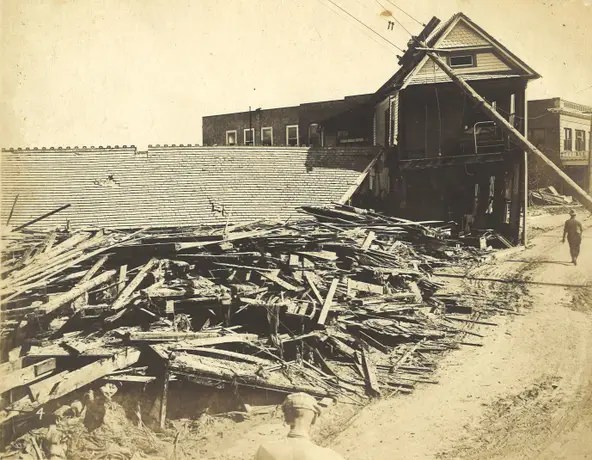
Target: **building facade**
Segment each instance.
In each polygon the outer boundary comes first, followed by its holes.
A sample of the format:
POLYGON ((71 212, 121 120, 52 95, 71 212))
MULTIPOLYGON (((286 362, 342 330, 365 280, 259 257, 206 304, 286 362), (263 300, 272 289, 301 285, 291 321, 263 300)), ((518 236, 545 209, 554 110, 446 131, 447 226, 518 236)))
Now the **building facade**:
POLYGON ((267 109, 258 109, 241 112, 202 117, 203 145, 208 146, 300 146, 329 147, 353 145, 372 145, 371 131, 372 127, 371 120, 367 115, 364 119, 358 108, 370 99, 371 95, 355 95, 339 100, 305 103, 295 106, 267 109), (345 113, 350 113, 349 119, 340 119, 340 123, 330 123, 330 129, 324 128, 325 124, 336 116, 345 113))
POLYGON ((394 214, 416 219, 437 219, 454 221, 463 229, 493 229, 515 243, 520 240, 525 199, 525 172, 524 153, 478 104, 453 82, 417 44, 422 42, 432 49, 436 49, 454 73, 465 81, 517 130, 524 134, 526 126, 526 88, 529 81, 540 77, 535 71, 464 14, 458 13, 442 24, 435 17, 399 60, 400 68, 377 92, 374 99, 374 138, 376 145, 386 146, 392 153, 391 171, 392 192, 389 204, 394 214))
MULTIPOLYGON (((528 124, 528 138, 534 144, 556 164, 562 168, 577 184, 591 192, 592 188, 590 157, 590 150, 592 115, 592 107, 572 102, 557 97, 548 99, 534 100, 528 102, 529 119, 528 124)), ((531 188, 539 188, 551 185, 563 191, 563 186, 547 168, 539 162, 534 161, 529 168, 530 184, 531 188)))
POLYGON ((492 229, 515 243, 520 241, 526 197, 524 153, 500 126, 438 67, 419 44, 424 42, 430 49, 437 49, 450 68, 484 98, 520 132, 526 135, 526 88, 529 81, 541 76, 464 14, 458 13, 442 24, 438 18, 432 19, 399 59, 400 69, 373 94, 348 97, 344 99, 269 110, 259 110, 203 118, 203 137, 205 145, 247 145, 380 146, 385 152, 376 163, 352 200, 354 204, 413 219, 455 221, 461 231, 492 229))

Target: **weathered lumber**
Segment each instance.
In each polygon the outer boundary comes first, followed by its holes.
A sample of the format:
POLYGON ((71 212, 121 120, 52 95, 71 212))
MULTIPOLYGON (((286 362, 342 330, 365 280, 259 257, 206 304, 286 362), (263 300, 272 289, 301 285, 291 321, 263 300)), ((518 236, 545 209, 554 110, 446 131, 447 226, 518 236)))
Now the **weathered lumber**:
POLYGON ((381 396, 381 392, 376 375, 376 371, 375 367, 370 358, 367 351, 363 347, 361 351, 362 365, 363 369, 368 390, 371 395, 376 397, 381 396))
POLYGON ((132 281, 121 291, 116 299, 112 305, 112 310, 117 311, 124 307, 127 303, 131 295, 137 288, 141 283, 150 270, 156 265, 158 261, 156 258, 152 258, 146 263, 136 275, 132 281))
POLYGON ((323 304, 317 323, 319 325, 324 325, 329 311, 333 301, 333 299, 340 279, 334 278, 331 284, 328 292, 323 304))
POLYGON ((277 284, 281 287, 289 291, 301 291, 302 289, 301 287, 295 286, 280 278, 277 273, 273 272, 269 273, 263 271, 257 270, 261 276, 277 284))
POLYGON ((304 276, 313 293, 318 301, 322 304, 324 303, 324 300, 318 289, 318 288, 315 283, 315 278, 314 274, 309 271, 305 271, 304 276))
POLYGON ((130 347, 126 347, 111 358, 105 358, 72 371, 65 371, 47 378, 37 383, 29 385, 30 397, 25 397, 17 401, 0 413, 0 425, 23 413, 30 413, 46 403, 61 397, 101 378, 116 370, 124 368, 134 364, 139 360, 140 351, 130 347))
POLYGON ((52 358, 10 372, 2 373, 2 377, 0 380, 0 393, 3 393, 16 387, 28 384, 29 383, 51 373, 56 367, 56 360, 52 358))
POLYGON ((202 340, 206 343, 216 344, 249 341, 258 336, 254 334, 234 334, 222 335, 218 332, 149 332, 130 332, 127 339, 132 342, 167 342, 192 341, 186 343, 194 343, 202 340))
POLYGON ((198 354, 232 360, 242 361, 262 365, 268 365, 272 364, 272 361, 243 353, 239 353, 221 349, 200 347, 198 346, 191 347, 175 348, 177 350, 198 354))
POLYGON ((115 270, 110 270, 88 281, 79 284, 68 292, 56 296, 44 304, 43 304, 37 308, 37 313, 41 315, 45 315, 50 313, 72 301, 73 301, 90 290, 104 283, 114 276, 116 272, 115 270))

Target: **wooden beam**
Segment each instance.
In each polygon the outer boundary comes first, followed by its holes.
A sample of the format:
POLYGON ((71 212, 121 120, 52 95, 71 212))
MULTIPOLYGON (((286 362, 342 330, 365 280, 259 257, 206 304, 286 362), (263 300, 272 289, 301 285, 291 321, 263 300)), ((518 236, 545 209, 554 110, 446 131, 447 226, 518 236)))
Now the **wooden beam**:
POLYGON ((339 282, 339 278, 334 278, 331 284, 328 292, 323 304, 317 323, 319 325, 324 325, 329 311, 332 304, 335 293, 339 282))
POLYGON ((117 289, 118 294, 121 293, 125 286, 126 281, 127 277, 127 265, 122 265, 119 271, 119 275, 117 289))
POLYGON ((148 261, 136 275, 132 281, 120 292, 116 300, 112 305, 112 310, 116 311, 122 309, 127 303, 131 295, 137 288, 141 283, 150 270, 155 266, 158 261, 156 258, 153 258, 148 261))
POLYGON ((362 348, 361 354, 362 356, 362 365, 366 382, 367 388, 369 392, 372 396, 381 396, 381 392, 376 375, 376 370, 374 365, 368 355, 367 351, 362 348))
POLYGON ((168 394, 168 389, 170 377, 170 373, 168 363, 167 361, 163 377, 159 416, 159 425, 161 429, 165 428, 167 408, 168 394))
MULTIPOLYGON (((592 212, 592 197, 585 192, 581 187, 566 174, 552 161, 523 135, 517 130, 481 96, 462 78, 457 75, 438 55, 428 50, 427 54, 442 71, 447 74, 452 81, 463 90, 463 92, 476 102, 479 107, 482 108, 491 119, 499 123, 500 127, 516 142, 525 150, 530 152, 538 157, 558 175, 572 190, 577 196, 581 203, 588 211, 592 212)), ((420 44, 425 47, 424 43, 420 44)))
POLYGON ((304 271, 304 276, 307 282, 316 298, 320 303, 321 305, 325 302, 317 287, 315 283, 315 276, 312 272, 308 271, 304 271))
POLYGON ((57 399, 89 384, 117 370, 133 365, 139 360, 140 352, 134 348, 128 347, 111 357, 102 359, 72 371, 64 371, 29 386, 30 397, 25 397, 12 404, 5 410, 0 413, 0 425, 23 413, 29 413, 37 409, 47 402, 57 399))
POLYGON ((38 307, 37 312, 42 315, 48 314, 63 306, 68 303, 73 301, 90 290, 104 283, 114 276, 116 272, 115 270, 110 270, 88 281, 79 284, 69 291, 65 293, 56 296, 44 304, 38 307))
POLYGON ((53 371, 56 366, 56 359, 51 358, 14 371, 9 373, 3 373, 0 382, 0 394, 19 386, 25 385, 32 382, 53 371))
POLYGON ((301 291, 302 288, 293 285, 282 279, 275 273, 268 273, 261 271, 258 268, 258 273, 263 277, 277 284, 281 287, 287 290, 292 291, 301 291))
POLYGON ((382 154, 382 151, 376 155, 360 175, 356 179, 354 182, 338 201, 339 204, 344 204, 350 199, 366 178, 371 170, 375 165, 382 154))
POLYGON ((365 250, 369 249, 371 247, 370 246, 374 240, 376 235, 374 231, 370 230, 362 245, 362 249, 365 250))

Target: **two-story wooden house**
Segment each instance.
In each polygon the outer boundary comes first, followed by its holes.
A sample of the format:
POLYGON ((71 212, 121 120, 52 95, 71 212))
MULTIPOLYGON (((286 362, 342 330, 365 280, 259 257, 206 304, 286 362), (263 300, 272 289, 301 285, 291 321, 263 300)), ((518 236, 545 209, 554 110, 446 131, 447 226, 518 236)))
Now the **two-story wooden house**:
POLYGON ((426 27, 420 36, 414 39, 399 61, 401 68, 374 94, 373 143, 389 148, 390 159, 386 162, 391 170, 391 191, 387 209, 398 214, 418 219, 433 219, 454 220, 464 228, 493 228, 514 241, 519 241, 522 206, 525 196, 525 155, 481 109, 474 104, 425 53, 426 46, 446 59, 448 65, 488 101, 522 133, 526 133, 526 89, 528 81, 540 77, 537 73, 489 34, 462 13, 458 13, 441 25, 435 17, 426 27))

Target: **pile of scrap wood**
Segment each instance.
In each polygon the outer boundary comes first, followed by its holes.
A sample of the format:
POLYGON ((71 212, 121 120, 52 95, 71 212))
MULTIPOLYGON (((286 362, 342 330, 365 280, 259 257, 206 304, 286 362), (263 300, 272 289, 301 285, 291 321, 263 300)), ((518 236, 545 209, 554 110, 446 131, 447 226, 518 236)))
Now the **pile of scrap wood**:
POLYGON ((302 220, 290 222, 261 222, 212 228, 145 229, 130 231, 81 230, 72 232, 14 232, 3 235, 4 251, 0 284, 3 351, 0 423, 14 422, 79 389, 106 382, 154 383, 162 388, 161 422, 165 416, 168 379, 184 380, 218 388, 252 388, 283 393, 303 391, 319 397, 342 397, 358 400, 396 391, 409 392, 417 382, 427 382, 435 364, 430 354, 457 347, 467 333, 462 314, 471 313, 470 300, 441 292, 442 284, 431 274, 435 268, 472 263, 481 257, 477 249, 465 248, 449 238, 449 228, 443 222, 417 223, 343 205, 326 208, 304 208, 302 220))
POLYGON ((573 197, 559 194, 557 190, 552 186, 548 187, 529 191, 529 195, 531 203, 537 205, 566 205, 573 204, 573 197))

